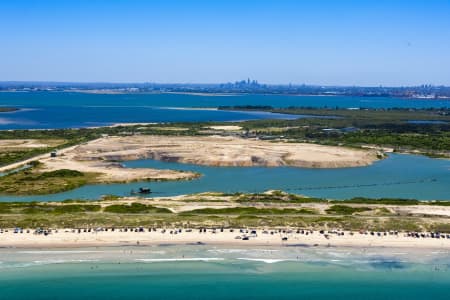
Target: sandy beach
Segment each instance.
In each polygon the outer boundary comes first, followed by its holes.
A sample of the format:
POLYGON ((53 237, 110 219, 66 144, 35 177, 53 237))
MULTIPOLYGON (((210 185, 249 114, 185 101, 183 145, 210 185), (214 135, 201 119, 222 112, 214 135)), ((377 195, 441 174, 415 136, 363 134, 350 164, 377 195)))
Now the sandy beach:
POLYGON ((117 229, 110 229, 61 229, 53 230, 47 235, 34 233, 34 230, 25 230, 21 233, 14 233, 14 229, 0 231, 0 247, 13 248, 67 248, 107 246, 179 244, 179 245, 194 244, 270 246, 302 246, 351 247, 366 248, 375 247, 398 248, 450 249, 450 238, 446 235, 435 236, 430 233, 359 232, 329 231, 321 232, 317 231, 285 229, 202 229, 165 229, 137 228, 117 229))

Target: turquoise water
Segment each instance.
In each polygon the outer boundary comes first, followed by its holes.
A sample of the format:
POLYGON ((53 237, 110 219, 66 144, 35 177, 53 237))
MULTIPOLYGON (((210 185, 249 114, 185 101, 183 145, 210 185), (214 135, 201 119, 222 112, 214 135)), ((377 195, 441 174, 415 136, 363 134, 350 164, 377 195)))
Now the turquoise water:
POLYGON ((370 107, 375 108, 398 107, 409 107, 413 108, 428 107, 450 107, 450 100, 435 101, 429 100, 411 100, 381 97, 366 98, 360 97, 346 97, 342 96, 330 97, 258 95, 214 96, 201 96, 170 94, 132 94, 110 95, 52 92, 36 92, 32 93, 0 93, 0 105, 19 107, 21 111, 0 114, 0 129, 20 129, 39 128, 43 129, 100 126, 126 122, 134 123, 139 122, 175 122, 218 121, 237 121, 259 119, 290 119, 300 117, 296 116, 255 112, 239 112, 203 110, 197 108, 240 105, 268 105, 276 107, 301 106, 320 107, 370 107))
POLYGON ((152 160, 142 160, 126 162, 127 167, 139 168, 143 167, 192 171, 201 173, 202 177, 198 179, 189 181, 147 182, 140 182, 125 184, 91 185, 82 187, 71 191, 51 195, 18 197, 8 196, 1 196, 0 201, 55 201, 67 199, 97 199, 103 195, 110 194, 122 196, 129 196, 131 191, 143 186, 149 186, 154 192, 151 196, 169 196, 213 191, 230 193, 239 192, 262 192, 273 189, 278 189, 291 193, 335 199, 346 199, 359 196, 375 198, 386 197, 394 197, 427 200, 450 200, 450 160, 428 158, 423 156, 392 154, 386 159, 377 162, 370 166, 353 168, 325 169, 311 169, 288 167, 269 168, 265 167, 212 167, 175 163, 170 163, 152 160))
POLYGON ((227 248, 207 246, 116 247, 109 248, 18 250, 0 249, 0 299, 190 299, 409 299, 447 299, 450 291, 449 253, 398 249, 373 249, 369 251, 361 249, 306 248, 302 247, 267 248, 227 248))

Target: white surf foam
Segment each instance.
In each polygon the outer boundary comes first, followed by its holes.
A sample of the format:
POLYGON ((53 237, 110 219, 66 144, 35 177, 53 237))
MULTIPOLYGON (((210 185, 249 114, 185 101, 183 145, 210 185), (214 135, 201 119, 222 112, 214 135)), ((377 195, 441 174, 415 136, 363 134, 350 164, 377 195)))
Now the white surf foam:
POLYGON ((53 264, 74 263, 91 262, 96 262, 99 260, 83 259, 66 260, 62 260, 62 259, 60 260, 37 260, 33 261, 33 263, 38 265, 53 264))
POLYGON ((11 263, 2 264, 2 268, 1 266, 0 269, 17 268, 22 268, 38 266, 45 265, 55 264, 74 263, 94 262, 98 262, 98 260, 87 260, 80 259, 76 260, 37 260, 29 262, 15 263, 9 264, 11 263))
POLYGON ((220 253, 228 254, 239 253, 250 253, 261 252, 266 253, 277 252, 281 250, 271 249, 211 249, 207 251, 209 252, 220 253))
POLYGON ((74 254, 93 253, 100 253, 103 251, 99 251, 75 250, 66 250, 68 251, 62 250, 42 250, 40 251, 20 251, 17 253, 26 254, 74 254))
POLYGON ((196 261, 204 262, 215 261, 221 261, 225 259, 223 258, 218 258, 215 257, 211 258, 165 258, 145 259, 136 259, 136 261, 144 262, 148 263, 161 262, 180 262, 191 261, 189 262, 196 261))
POLYGON ((277 263, 281 262, 292 261, 291 259, 274 259, 256 258, 236 258, 239 260, 251 261, 262 262, 269 264, 277 263))

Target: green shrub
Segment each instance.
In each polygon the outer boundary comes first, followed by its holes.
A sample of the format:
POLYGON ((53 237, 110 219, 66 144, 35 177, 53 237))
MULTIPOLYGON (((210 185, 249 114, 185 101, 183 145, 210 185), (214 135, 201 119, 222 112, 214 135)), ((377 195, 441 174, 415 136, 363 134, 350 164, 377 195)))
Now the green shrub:
POLYGON ((76 177, 81 177, 85 175, 81 172, 75 170, 63 169, 59 169, 61 170, 57 170, 48 172, 44 172, 40 174, 40 175, 36 177, 36 180, 40 180, 49 178, 53 178, 58 177, 56 178, 76 177))

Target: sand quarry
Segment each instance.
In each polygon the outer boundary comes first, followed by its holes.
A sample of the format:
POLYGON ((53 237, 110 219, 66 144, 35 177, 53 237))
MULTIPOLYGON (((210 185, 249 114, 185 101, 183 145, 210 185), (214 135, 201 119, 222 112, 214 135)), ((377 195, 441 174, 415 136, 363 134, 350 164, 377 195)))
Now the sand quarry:
POLYGON ((197 137, 163 136, 143 136, 114 137, 106 137, 60 151, 56 157, 41 156, 40 160, 44 165, 44 170, 70 169, 85 172, 101 173, 100 180, 106 182, 124 182, 138 180, 179 180, 196 178, 198 174, 168 170, 142 169, 123 168, 119 162, 123 161, 141 159, 148 159, 213 166, 266 166, 270 167, 283 166, 290 166, 312 168, 332 168, 366 166, 374 162, 378 158, 375 150, 362 150, 302 143, 289 143, 264 141, 234 137, 213 136, 197 137))
POLYGON ((128 137, 111 137, 100 139, 78 147, 70 153, 76 161, 117 161, 143 159, 147 158, 165 161, 186 163, 213 166, 266 166, 270 167, 287 166, 310 168, 332 168, 366 166, 372 164, 377 158, 376 151, 354 149, 303 143, 295 143, 273 142, 233 137, 213 136, 197 137, 183 136, 130 136, 128 137))

